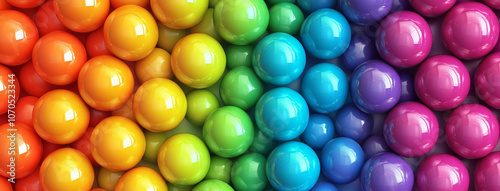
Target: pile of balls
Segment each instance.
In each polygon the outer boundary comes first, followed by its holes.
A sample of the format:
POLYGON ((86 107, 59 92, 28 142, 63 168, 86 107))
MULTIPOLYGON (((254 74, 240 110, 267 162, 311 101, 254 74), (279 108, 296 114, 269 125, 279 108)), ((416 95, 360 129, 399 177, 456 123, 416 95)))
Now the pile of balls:
POLYGON ((77 191, 150 191, 213 191, 301 190, 426 191, 500 191, 500 156, 498 115, 500 111, 500 56, 499 29, 500 0, 0 0, 0 191, 70 190, 77 191))

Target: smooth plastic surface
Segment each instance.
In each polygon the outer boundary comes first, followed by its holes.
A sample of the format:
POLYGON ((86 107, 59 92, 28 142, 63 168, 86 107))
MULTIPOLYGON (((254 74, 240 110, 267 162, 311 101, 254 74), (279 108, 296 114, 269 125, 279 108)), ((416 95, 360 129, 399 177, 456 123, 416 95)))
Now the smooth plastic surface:
POLYGON ((294 35, 298 33, 302 24, 305 19, 301 9, 298 6, 291 3, 285 3, 279 3, 273 6, 269 10, 270 14, 269 29, 272 32, 282 32, 287 33, 291 35, 294 35))
POLYGON ((341 184, 345 184, 350 182, 354 180, 358 177, 365 160, 363 151, 360 145, 355 141, 349 138, 344 137, 340 137, 331 140, 324 146, 321 152, 321 168, 322 172, 328 179, 334 183, 341 184))
POLYGON ((145 190, 152 189, 156 191, 168 191, 167 185, 163 178, 159 173, 152 169, 147 167, 136 167, 124 173, 118 181, 114 189, 116 191, 124 191, 145 190))
POLYGON ((447 12, 449 10, 455 5, 456 1, 457 0, 444 0, 440 1, 432 0, 408 0, 411 5, 416 11, 424 16, 429 17, 436 17, 447 12))
POLYGON ((263 84, 259 78, 251 68, 243 66, 239 66, 230 70, 226 73, 222 79, 219 90, 221 98, 225 105, 229 105, 236 106, 244 110, 246 110, 254 106, 263 93, 264 89, 263 84))
POLYGON ((421 162, 417 169, 416 174, 415 180, 416 188, 421 191, 432 191, 438 189, 444 191, 467 191, 469 186, 469 174, 464 164, 460 160, 453 156, 446 154, 435 154, 428 157, 421 162))
POLYGON ((362 25, 377 21, 385 17, 390 11, 393 5, 393 0, 339 0, 340 9, 345 16, 353 23, 362 25))
POLYGON ((412 190, 414 182, 414 175, 412 170, 410 166, 404 159, 397 155, 392 153, 384 153, 375 156, 367 160, 363 166, 360 176, 361 183, 364 191, 375 191, 379 190, 390 191, 395 191, 412 190))
POLYGON ((209 0, 171 0, 167 1, 155 0, 151 0, 150 3, 151 7, 156 18, 167 27, 175 29, 185 29, 190 28, 196 25, 203 19, 204 15, 208 8, 209 0))
POLYGON ((352 139, 360 143, 362 142, 370 135, 374 125, 373 117, 370 115, 365 113, 360 110, 353 104, 346 104, 339 110, 337 112, 334 118, 335 130, 337 134, 341 137, 347 137, 352 139))
POLYGON ((39 35, 37 27, 33 21, 27 16, 21 12, 13 10, 6 10, 0 12, 0 63, 10 66, 20 65, 26 62, 31 58, 32 54, 32 50, 39 38, 39 35))
POLYGON ((500 189, 500 185, 497 180, 500 178, 500 152, 493 152, 479 161, 476 165, 475 170, 473 176, 473 181, 476 191, 491 191, 500 189))
POLYGON ((374 156, 383 152, 391 152, 391 151, 390 147, 386 144, 384 137, 379 135, 373 135, 369 137, 363 142, 362 147, 363 150, 365 155, 365 159, 368 159, 374 156))
POLYGON ((308 145, 312 148, 316 150, 322 149, 325 144, 334 137, 335 133, 335 129, 332 120, 328 116, 321 114, 311 114, 309 117, 309 121, 305 130, 300 136, 301 141, 308 145))
POLYGON ((231 181, 236 190, 261 190, 265 189, 268 184, 268 180, 266 174, 266 157, 260 154, 256 153, 250 153, 243 155, 236 160, 231 171, 231 181))
POLYGON ((474 78, 474 84, 475 90, 479 98, 484 101, 487 105, 496 109, 500 109, 500 91, 498 91, 500 88, 500 78, 498 74, 500 73, 500 52, 496 52, 491 54, 482 60, 478 66, 475 73, 474 78))
POLYGON ((85 33, 93 31, 97 29, 102 26, 109 13, 110 5, 109 0, 97 0, 87 1, 79 0, 81 1, 63 0, 54 0, 55 13, 62 24, 71 30, 77 32, 81 33, 85 33))

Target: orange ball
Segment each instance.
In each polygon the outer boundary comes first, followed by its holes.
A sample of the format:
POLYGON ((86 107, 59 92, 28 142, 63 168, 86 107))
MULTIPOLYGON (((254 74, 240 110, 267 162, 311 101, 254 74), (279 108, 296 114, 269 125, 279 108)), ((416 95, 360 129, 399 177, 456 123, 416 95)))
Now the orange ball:
POLYGON ((82 152, 72 148, 61 148, 48 155, 41 165, 39 174, 42 187, 45 190, 67 190, 69 189, 73 191, 87 191, 91 189, 94 179, 94 170, 90 162, 82 152))
POLYGON ((102 55, 113 55, 108 49, 105 44, 104 39, 104 35, 103 28, 100 28, 90 33, 87 37, 85 45, 87 53, 89 58, 91 58, 102 55))
POLYGON ((112 111, 111 114, 113 116, 120 116, 125 117, 137 123, 137 121, 134 115, 132 105, 133 107, 133 96, 134 98, 133 94, 126 103, 121 107, 116 110, 112 111))
POLYGON ((69 32, 70 30, 64 26, 61 22, 57 17, 55 13, 54 2, 53 0, 48 0, 36 10, 36 12, 34 16, 34 21, 38 29, 40 36, 44 36, 44 35, 57 30, 69 32))
POLYGON ((33 124, 33 112, 34 106, 38 100, 38 97, 30 96, 26 96, 21 98, 20 98, 16 105, 16 107, 14 110, 17 124, 18 123, 22 123, 32 128, 33 124))
POLYGON ((148 167, 137 167, 130 170, 121 176, 116 185, 115 191, 127 191, 148 190, 163 191, 167 191, 168 189, 167 185, 163 178, 159 173, 152 169, 148 167))
POLYGON ((35 97, 40 97, 44 94, 53 89, 54 89, 54 85, 48 83, 39 76, 36 72, 32 62, 30 61, 24 64, 23 64, 20 70, 19 75, 19 82, 23 90, 30 95, 37 96, 35 97))
MULTIPOLYGON (((6 1, 8 0, 0 0, 0 10, 8 10, 12 9, 12 5, 9 5, 11 4, 6 1)), ((2 188, 1 185, 0 188, 2 188)))
POLYGON ((0 63, 2 64, 11 66, 20 65, 26 62, 31 58, 31 54, 36 42, 39 38, 38 30, 35 24, 29 17, 22 13, 18 11, 10 10, 2 10, 0 13, 0 63))
MULTIPOLYGON (((39 178, 39 173, 40 169, 38 166, 31 174, 21 179, 17 179, 15 185, 14 184, 14 189, 17 191, 43 191, 43 189, 41 186, 39 178)), ((3 190, 5 189, 1 189, 2 187, 0 186, 0 190, 4 191, 3 190)))
POLYGON ((148 0, 110 0, 111 6, 116 9, 117 8, 126 5, 136 5, 140 6, 144 8, 148 8, 150 4, 150 1, 148 0))
POLYGON ((18 79, 17 78, 13 72, 8 68, 0 64, 0 87, 4 87, 0 89, 0 115, 5 114, 9 109, 13 109, 19 97, 20 88, 18 79))
POLYGON ((126 103, 133 91, 134 85, 134 78, 130 69, 124 62, 112 56, 104 55, 90 59, 81 69, 78 78, 78 88, 81 96, 86 103, 93 108, 104 111, 109 111, 117 109, 126 103))
POLYGON ((71 30, 76 32, 85 33, 93 31, 97 29, 102 26, 109 12, 110 4, 109 0, 54 0, 55 12, 58 18, 62 23, 65 26, 71 30))
POLYGON ((49 83, 56 85, 67 85, 76 81, 80 70, 87 60, 87 56, 85 48, 80 40, 73 35, 69 33, 61 31, 56 31, 45 35, 36 43, 33 49, 33 55, 32 59, 35 70, 41 78, 49 83))
POLYGON ((170 63, 171 59, 169 53, 163 49, 159 48, 155 48, 152 53, 145 58, 136 62, 135 69, 138 80, 142 83, 146 82, 148 80, 155 78, 164 78, 171 79, 173 76, 170 63))
POLYGON ((33 8, 37 7, 45 2, 45 0, 6 0, 7 2, 16 7, 21 8, 33 8))
POLYGON ((206 10, 208 10, 209 0, 167 0, 169 1, 161 0, 151 0, 151 7, 157 19, 166 26, 170 28, 177 29, 186 29, 194 26, 202 20, 206 10))
POLYGON ((41 138, 49 142, 57 144, 69 144, 79 139, 85 132, 88 126, 89 120, 89 112, 88 108, 80 97, 74 93, 67 90, 60 89, 56 90, 53 90, 40 97, 36 103, 33 110, 33 127, 41 138))
POLYGON ((11 183, 5 178, 1 177, 0 178, 0 190, 5 191, 11 191, 13 190, 12 187, 11 183))

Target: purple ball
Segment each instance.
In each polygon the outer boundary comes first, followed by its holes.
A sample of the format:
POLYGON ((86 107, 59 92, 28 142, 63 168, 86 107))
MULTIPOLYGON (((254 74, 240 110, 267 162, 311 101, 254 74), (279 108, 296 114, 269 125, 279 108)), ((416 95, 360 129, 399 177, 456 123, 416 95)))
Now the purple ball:
POLYGON ((444 191, 467 191, 469 186, 469 174, 464 164, 460 160, 455 157, 451 155, 445 154, 434 154, 424 159, 420 164, 417 169, 416 174, 416 186, 417 190, 422 191, 433 191, 437 190, 444 191))
POLYGON ((409 165, 404 159, 399 156, 392 153, 384 153, 375 156, 366 161, 363 167, 360 175, 361 179, 362 187, 364 191, 377 191, 381 190, 386 191, 408 191, 412 189, 414 182, 414 177, 412 169, 409 165))
POLYGON ((352 139, 358 142, 361 142, 367 138, 370 134, 373 128, 373 119, 371 115, 365 113, 360 110, 353 104, 346 104, 339 110, 337 112, 334 118, 334 124, 335 130, 338 135, 342 137, 347 137, 352 139))
POLYGON ((386 112, 396 105, 401 96, 401 83, 399 75, 394 68, 382 61, 376 60, 370 60, 357 67, 351 76, 350 87, 352 98, 357 107, 364 112, 372 114, 386 112))
POLYGON ((342 56, 342 63, 348 70, 352 72, 358 66, 364 62, 369 60, 376 59, 380 56, 379 55, 376 49, 375 44, 374 34, 370 34, 369 29, 363 26, 353 25, 351 27, 352 36, 351 41, 347 49, 342 56))
POLYGON ((411 7, 410 6, 409 0, 394 0, 392 8, 390 12, 391 13, 392 13, 404 10, 407 10, 411 7))
POLYGON ((357 24, 363 25, 380 20, 384 17, 389 13, 391 9, 393 4, 393 0, 340 0, 339 5, 340 3, 340 9, 349 20, 357 24))
POLYGON ((362 145, 362 148, 365 154, 365 158, 368 159, 380 153, 385 152, 389 152, 390 150, 389 146, 386 144, 385 140, 382 136, 378 135, 372 135, 366 139, 362 145))

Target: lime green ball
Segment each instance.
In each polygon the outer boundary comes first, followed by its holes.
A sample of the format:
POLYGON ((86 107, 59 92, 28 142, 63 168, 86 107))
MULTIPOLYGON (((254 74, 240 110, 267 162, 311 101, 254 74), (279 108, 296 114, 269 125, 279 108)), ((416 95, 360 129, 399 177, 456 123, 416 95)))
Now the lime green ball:
POLYGON ((267 136, 261 131, 257 129, 255 133, 254 139, 250 148, 248 149, 251 151, 259 153, 263 155, 268 155, 278 144, 278 142, 272 138, 267 136))
POLYGON ((216 29, 223 39, 232 44, 239 45, 246 45, 251 43, 258 39, 267 29, 269 22, 269 11, 266 4, 263 0, 220 0, 216 6, 215 5, 214 20, 216 29))
POLYGON ((263 93, 263 85, 258 77, 251 68, 243 66, 235 68, 231 70, 223 77, 220 88, 220 95, 225 105, 229 105, 236 106, 244 110, 248 109, 254 106, 263 93))
POLYGON ((226 58, 227 62, 226 67, 230 69, 232 69, 239 66, 243 66, 252 67, 252 62, 253 46, 249 45, 230 45, 225 49, 226 53, 226 58))
POLYGON ((153 132, 146 130, 145 129, 144 133, 146 141, 146 147, 143 159, 149 162, 156 163, 157 161, 157 156, 159 149, 163 143, 168 137, 162 132, 153 132))
POLYGON ((234 189, 228 184, 220 180, 215 179, 211 179, 209 180, 204 180, 194 187, 192 191, 234 191, 234 189))
POLYGON ((217 4, 219 1, 220 0, 209 0, 209 8, 214 8, 217 4))
POLYGON ((204 89, 200 90, 194 90, 187 94, 187 108, 186 119, 194 125, 198 126, 202 126, 206 119, 209 114, 213 111, 220 107, 219 101, 215 95, 211 92, 207 90, 204 89))
POLYGON ((205 178, 206 179, 217 179, 225 182, 229 184, 231 180, 231 176, 232 161, 229 159, 220 157, 214 154, 211 158, 211 162, 208 173, 207 174, 205 178))
POLYGON ((294 35, 298 33, 304 20, 304 15, 299 7, 291 3, 280 3, 273 6, 270 10, 270 21, 269 28, 271 32, 282 32, 287 33, 291 35, 294 35))
POLYGON ((167 183, 168 191, 191 191, 194 186, 187 186, 175 185, 168 182, 167 183))
POLYGON ((268 5, 269 6, 271 7, 276 4, 285 2, 292 3, 292 4, 295 3, 295 0, 265 0, 268 5))
POLYGON ((225 106, 216 110, 209 115, 206 120, 203 127, 203 137, 209 149, 214 153, 222 157, 229 158, 238 156, 245 152, 251 146, 254 136, 254 128, 252 120, 244 110, 234 106, 225 106))
POLYGON ((256 153, 249 153, 239 157, 234 163, 233 167, 231 171, 231 177, 232 183, 236 190, 249 190, 247 191, 256 190, 262 190, 267 187, 268 182, 266 174, 266 159, 263 155, 256 153))

